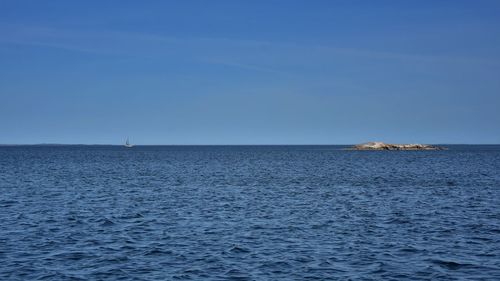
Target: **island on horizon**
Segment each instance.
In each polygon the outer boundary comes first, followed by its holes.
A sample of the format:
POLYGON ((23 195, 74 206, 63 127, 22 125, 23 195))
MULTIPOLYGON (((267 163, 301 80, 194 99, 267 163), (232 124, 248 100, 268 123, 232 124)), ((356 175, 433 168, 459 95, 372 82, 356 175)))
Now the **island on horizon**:
POLYGON ((389 144, 382 142, 369 142, 365 143, 356 145, 351 148, 353 150, 445 150, 445 148, 443 147, 436 146, 424 144, 389 144))

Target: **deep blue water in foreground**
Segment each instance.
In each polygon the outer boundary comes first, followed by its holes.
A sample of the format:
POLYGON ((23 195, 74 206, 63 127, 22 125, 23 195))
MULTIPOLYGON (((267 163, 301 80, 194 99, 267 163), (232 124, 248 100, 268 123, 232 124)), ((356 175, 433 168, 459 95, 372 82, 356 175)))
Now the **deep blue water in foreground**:
POLYGON ((141 146, 130 149, 117 146, 0 146, 0 280, 333 280, 420 280, 436 279, 500 280, 500 146, 452 146, 445 151, 347 151, 338 146, 141 146))

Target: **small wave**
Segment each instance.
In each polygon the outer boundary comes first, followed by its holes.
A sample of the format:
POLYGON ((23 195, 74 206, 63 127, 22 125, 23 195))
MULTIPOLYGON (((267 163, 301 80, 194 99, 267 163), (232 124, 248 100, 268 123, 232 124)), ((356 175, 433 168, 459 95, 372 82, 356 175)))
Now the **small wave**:
POLYGON ((463 267, 467 266, 467 264, 463 264, 456 262, 452 261, 438 260, 434 260, 431 262, 443 268, 449 269, 452 270, 457 270, 463 267))
POLYGON ((12 200, 1 200, 0 202, 0 206, 5 207, 9 207, 18 203, 18 201, 12 200))
POLYGON ((168 255, 172 254, 172 251, 159 249, 160 248, 155 248, 145 252, 144 255, 147 256, 155 256, 168 255))
POLYGON ((250 251, 249 249, 235 245, 233 245, 229 251, 229 252, 234 253, 249 253, 250 251))
POLYGON ((409 246, 410 247, 406 247, 399 250, 400 252, 409 253, 415 253, 419 251, 419 250, 413 247, 409 246))
POLYGON ((111 226, 115 224, 113 221, 107 218, 106 218, 99 220, 100 224, 100 226, 111 226))
POLYGON ((456 186, 457 185, 455 181, 448 181, 445 183, 449 186, 456 186))
POLYGON ((75 252, 66 252, 55 254, 52 257, 57 259, 66 260, 76 261, 84 259, 94 257, 84 252, 79 251, 75 252))
POLYGON ((120 219, 136 219, 145 217, 142 215, 144 214, 138 213, 132 213, 134 214, 129 214, 121 216, 120 219))
POLYGON ((224 274, 231 280, 252 280, 248 274, 236 269, 232 269, 228 271, 224 274))

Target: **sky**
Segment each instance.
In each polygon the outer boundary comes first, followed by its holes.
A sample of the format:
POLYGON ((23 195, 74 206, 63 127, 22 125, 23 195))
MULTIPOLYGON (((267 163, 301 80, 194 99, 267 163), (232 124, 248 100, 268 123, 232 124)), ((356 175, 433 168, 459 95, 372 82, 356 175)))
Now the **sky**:
POLYGON ((45 1, 1 0, 0 5, 0 144, 68 143, 77 144, 122 144, 128 136, 133 144, 348 144, 376 141, 395 143, 500 143, 500 1, 422 0, 394 1, 322 0, 162 1, 45 1))

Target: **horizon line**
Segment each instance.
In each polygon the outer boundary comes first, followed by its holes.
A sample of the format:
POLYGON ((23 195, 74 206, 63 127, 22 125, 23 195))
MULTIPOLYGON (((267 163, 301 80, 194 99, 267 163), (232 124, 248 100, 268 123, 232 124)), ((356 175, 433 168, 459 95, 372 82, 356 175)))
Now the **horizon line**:
MULTIPOLYGON (((135 144, 132 146, 350 146, 359 144, 361 143, 337 144, 331 144, 333 143, 325 144, 318 143, 304 144, 306 143, 298 144, 289 143, 275 144, 255 143, 257 144, 246 143, 248 144, 135 144)), ((122 144, 117 144, 95 143, 90 144, 80 143, 36 143, 2 144, 0 142, 0 146, 125 146, 122 144)), ((424 144, 437 145, 500 145, 500 143, 426 143, 424 144)))

